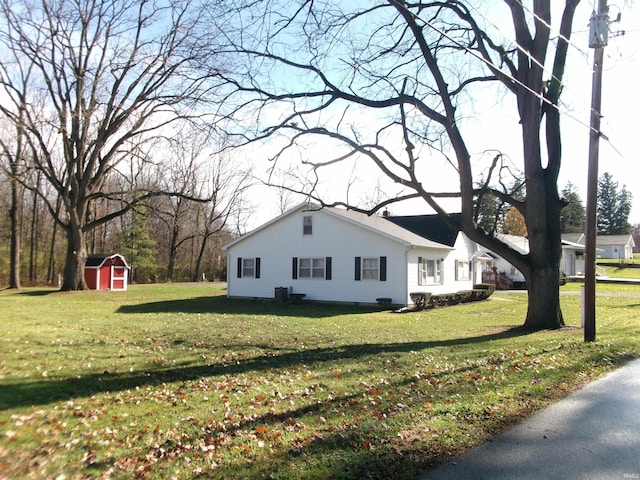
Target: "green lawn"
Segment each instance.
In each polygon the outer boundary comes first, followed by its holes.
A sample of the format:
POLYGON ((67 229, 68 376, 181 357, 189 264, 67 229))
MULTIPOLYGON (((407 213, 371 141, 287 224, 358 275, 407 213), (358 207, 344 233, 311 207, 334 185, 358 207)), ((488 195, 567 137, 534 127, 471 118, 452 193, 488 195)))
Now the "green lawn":
POLYGON ((640 268, 634 268, 640 266, 640 254, 634 254, 634 258, 631 260, 625 260, 622 262, 618 259, 598 259, 597 263, 611 263, 618 264, 617 266, 601 265, 599 266, 606 270, 606 276, 614 278, 627 278, 640 279, 640 268), (634 265, 636 267, 631 267, 630 265, 634 265))
POLYGON ((518 328, 526 311, 526 294, 495 294, 489 301, 403 314, 351 306, 306 304, 288 305, 226 299, 223 284, 132 286, 128 292, 60 292, 38 289, 0 292, 3 332, 0 342, 0 478, 275 478, 282 479, 363 478, 408 479, 489 438, 579 386, 640 353, 640 298, 598 286, 598 342, 584 345, 579 324, 579 295, 561 296, 568 329, 524 335, 518 328))
POLYGON ((633 268, 622 266, 617 267, 609 266, 604 266, 605 270, 605 276, 613 278, 625 278, 640 279, 640 268, 633 268))

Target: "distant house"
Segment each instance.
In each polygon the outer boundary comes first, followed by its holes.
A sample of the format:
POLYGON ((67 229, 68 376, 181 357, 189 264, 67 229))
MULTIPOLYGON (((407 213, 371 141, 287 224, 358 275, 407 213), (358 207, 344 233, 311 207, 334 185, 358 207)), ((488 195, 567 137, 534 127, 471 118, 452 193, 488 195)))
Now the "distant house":
POLYGON ((596 238, 596 247, 603 250, 599 255, 601 258, 622 259, 633 259, 633 250, 635 246, 635 242, 631 234, 625 235, 598 235, 596 238))
POLYGON ((91 255, 87 257, 84 270, 85 280, 88 288, 92 290, 101 290, 126 291, 128 284, 128 275, 129 267, 122 255, 116 254, 111 255, 91 255))
MULTIPOLYGON (((597 256, 601 258, 614 259, 633 259, 633 252, 636 245, 632 234, 625 234, 623 235, 600 235, 596 236, 596 240, 597 256)), ((563 234, 562 238, 584 245, 586 241, 585 234, 563 234)))
MULTIPOLYGON (((509 262, 494 252, 481 245, 480 249, 486 256, 490 258, 484 270, 483 282, 488 283, 495 283, 500 288, 507 289, 524 285, 525 281, 524 275, 509 262)), ((513 249, 523 254, 527 254, 529 250, 528 239, 525 237, 506 234, 498 234, 498 238, 513 249)))
MULTIPOLYGON (((559 268, 560 272, 568 276, 584 275, 584 254, 585 246, 579 243, 565 239, 563 235, 562 241, 562 251, 559 268)), ((506 260, 500 256, 483 247, 480 247, 483 252, 494 260, 488 265, 494 268, 499 276, 507 277, 511 281, 511 286, 516 287, 525 285, 525 278, 523 274, 506 260)), ((515 250, 526 255, 529 251, 529 242, 527 237, 503 234, 499 234, 498 238, 515 250)), ((484 282, 489 282, 490 275, 485 274, 484 282)))
POLYGON ((368 304, 376 302, 377 298, 389 298, 394 305, 407 305, 411 303, 410 292, 427 291, 435 294, 469 290, 480 275, 476 244, 456 229, 451 230, 435 215, 400 217, 372 215, 368 216, 354 211, 336 208, 322 208, 307 204, 301 204, 225 246, 228 258, 227 288, 229 297, 273 298, 284 289, 289 294, 302 294, 307 300, 330 301, 368 304))

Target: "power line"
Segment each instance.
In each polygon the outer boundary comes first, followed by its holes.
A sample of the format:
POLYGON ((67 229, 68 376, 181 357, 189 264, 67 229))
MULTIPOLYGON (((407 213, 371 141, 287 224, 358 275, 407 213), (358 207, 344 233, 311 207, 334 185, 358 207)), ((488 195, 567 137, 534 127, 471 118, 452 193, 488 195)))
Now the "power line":
MULTIPOLYGON (((432 29, 458 46, 491 68, 497 68, 494 64, 487 60, 475 51, 464 45, 440 28, 435 25, 430 21, 422 18, 404 5, 399 5, 396 1, 394 3, 404 9, 416 19, 422 22, 432 29)), ((562 110, 559 105, 554 104, 541 94, 535 91, 516 78, 509 74, 502 72, 504 76, 519 86, 523 88, 528 92, 544 103, 555 109, 560 113, 591 131, 592 126, 581 120, 574 115, 570 114, 568 110, 562 110)), ((607 136, 598 130, 598 135, 602 137, 616 152, 620 153, 611 143, 607 136)), ((544 66, 539 65, 539 62, 531 56, 531 54, 523 50, 526 56, 544 69, 544 66)), ((522 48, 516 42, 515 44, 518 48, 522 48)))
MULTIPOLYGON (((546 67, 535 58, 525 49, 515 41, 503 34, 503 38, 509 42, 513 46, 546 72, 549 73, 551 78, 556 80, 560 83, 563 83, 546 67)), ((558 32, 558 38, 564 40, 567 44, 575 49, 584 57, 588 59, 590 55, 581 49, 568 38, 558 32)), ((487 17, 480 9, 473 5, 468 5, 477 13, 490 25, 494 27, 498 32, 502 33, 502 29, 487 17)), ((539 19, 551 32, 552 26, 547 22, 542 19, 536 14, 529 9, 520 2, 520 5, 535 18, 539 19)), ((562 88, 565 88, 564 83, 562 88)))
MULTIPOLYGON (((491 68, 497 68, 494 64, 483 57, 480 54, 461 43, 446 32, 429 21, 422 18, 416 14, 409 10, 407 11, 418 20, 425 23, 429 27, 461 48, 491 68)), ((561 113, 564 113, 577 122, 589 128, 587 124, 576 118, 570 115, 566 112, 562 112, 559 107, 550 101, 541 94, 535 91, 521 81, 509 74, 502 72, 504 76, 526 90, 527 91, 543 102, 556 109, 561 113)), ((531 59, 535 61, 529 53, 527 56, 531 59)), ((407 9, 404 5, 403 8, 407 9)))
MULTIPOLYGON (((528 8, 521 0, 517 0, 521 7, 530 14, 530 15, 541 23, 551 31, 553 26, 544 19, 528 8)), ((573 47, 585 57, 589 58, 590 54, 583 50, 572 42, 571 40, 563 35, 558 31, 558 37, 564 40, 569 45, 573 47)), ((575 31, 572 33, 576 33, 575 31)), ((594 9, 595 12, 595 6, 594 9)))
MULTIPOLYGON (((569 88, 562 82, 546 67, 539 62, 527 51, 523 48, 515 41, 504 35, 503 37, 529 58, 533 62, 540 67, 554 79, 562 84, 563 89, 567 90, 574 95, 577 96, 576 92, 569 88)), ((520 0, 519 3, 521 7, 551 31, 552 27, 549 23, 526 6, 520 0)), ((567 44, 575 49, 583 56, 588 58, 590 54, 586 52, 576 45, 570 39, 558 32, 558 37, 567 42, 567 44)), ((493 22, 480 10, 474 4, 469 6, 500 33, 501 29, 493 22)), ((622 153, 615 147, 609 138, 600 131, 599 134, 620 157, 623 157, 622 153)), ((579 124, 592 128, 584 122, 577 120, 579 124)), ((572 115, 569 115, 565 110, 564 114, 570 118, 576 120, 572 115)), ((558 109, 559 112, 564 113, 559 108, 558 109)), ((589 32, 587 30, 582 32, 589 32)))

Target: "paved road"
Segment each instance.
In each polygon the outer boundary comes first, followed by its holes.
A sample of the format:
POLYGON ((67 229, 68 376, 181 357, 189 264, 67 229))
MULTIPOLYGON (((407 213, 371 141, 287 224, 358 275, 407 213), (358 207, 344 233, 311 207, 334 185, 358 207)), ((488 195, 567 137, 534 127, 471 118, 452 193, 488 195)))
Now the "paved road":
POLYGON ((492 480, 621 479, 640 479, 640 358, 593 382, 564 399, 533 416, 516 427, 423 476, 420 480, 479 480, 483 479, 492 480))

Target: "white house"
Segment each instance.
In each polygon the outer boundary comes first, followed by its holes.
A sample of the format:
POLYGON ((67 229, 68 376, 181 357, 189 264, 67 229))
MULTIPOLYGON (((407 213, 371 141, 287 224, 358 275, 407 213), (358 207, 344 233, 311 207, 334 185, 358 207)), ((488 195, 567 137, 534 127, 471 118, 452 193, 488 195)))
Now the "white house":
POLYGON ((435 215, 403 217, 369 216, 350 210, 335 208, 322 208, 307 204, 301 204, 225 246, 228 257, 228 297, 274 298, 277 289, 286 288, 289 293, 304 294, 307 300, 330 301, 369 304, 376 303, 376 298, 390 298, 393 304, 406 305, 411 304, 410 293, 417 291, 427 291, 433 293, 447 293, 472 289, 476 270, 476 245, 459 232, 453 232, 443 226, 443 222, 435 215), (424 233, 431 224, 433 234, 424 233))
MULTIPOLYGON (((563 235, 561 247, 562 251, 559 268, 561 272, 568 276, 584 275, 584 255, 585 245, 565 239, 563 235)), ((493 264, 491 266, 496 268, 498 272, 502 273, 510 279, 514 285, 520 284, 524 285, 525 280, 524 275, 506 260, 494 253, 489 251, 483 247, 480 247, 484 253, 494 258, 493 264)), ((521 236, 503 234, 499 234, 498 238, 512 248, 524 254, 529 253, 529 243, 527 237, 521 236)))
POLYGON ((598 253, 601 258, 615 259, 617 260, 624 259, 633 259, 633 250, 635 246, 635 242, 631 234, 624 235, 598 235, 596 238, 596 246, 603 251, 598 253))
MULTIPOLYGON (((596 240, 597 256, 601 258, 610 259, 633 259, 633 250, 636 246, 633 235, 629 234, 621 235, 597 235, 596 240)), ((563 234, 563 239, 570 240, 584 245, 586 241, 585 234, 563 234)))
MULTIPOLYGON (((524 284, 525 280, 524 275, 510 263, 505 259, 486 248, 481 246, 480 249, 483 253, 493 259, 489 264, 488 267, 495 268, 497 272, 506 276, 510 280, 512 284, 524 284)), ((523 254, 527 254, 529 249, 528 239, 525 237, 507 234, 498 234, 497 237, 504 243, 505 243, 515 250, 523 254)))
POLYGON ((570 241, 570 240, 562 239, 562 253, 560 266, 560 270, 567 276, 584 276, 585 272, 585 245, 580 243, 570 241))

